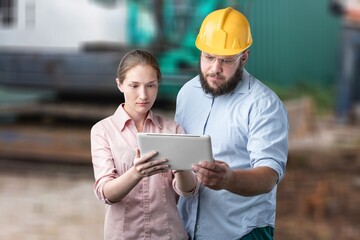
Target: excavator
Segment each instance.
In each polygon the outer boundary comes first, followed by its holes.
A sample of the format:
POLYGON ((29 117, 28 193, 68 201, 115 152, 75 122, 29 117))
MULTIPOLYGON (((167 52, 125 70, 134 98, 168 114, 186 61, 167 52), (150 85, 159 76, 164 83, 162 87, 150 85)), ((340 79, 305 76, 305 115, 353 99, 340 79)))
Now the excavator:
POLYGON ((67 0, 42 1, 36 0, 16 0, 0 0, 0 87, 28 87, 32 89, 48 89, 59 95, 117 96, 118 92, 114 86, 114 78, 119 61, 124 54, 131 49, 140 48, 148 50, 156 56, 159 62, 163 76, 159 89, 158 99, 174 101, 178 91, 185 82, 197 74, 197 66, 199 55, 194 43, 201 22, 208 13, 216 9, 228 6, 239 7, 245 1, 227 1, 205 0, 192 1, 186 0, 82 0, 75 1, 67 0))

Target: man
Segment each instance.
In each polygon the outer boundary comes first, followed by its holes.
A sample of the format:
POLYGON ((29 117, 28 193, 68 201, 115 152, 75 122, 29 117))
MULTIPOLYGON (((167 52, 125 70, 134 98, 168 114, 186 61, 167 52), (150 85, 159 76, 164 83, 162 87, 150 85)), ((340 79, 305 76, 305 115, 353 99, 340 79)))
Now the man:
POLYGON ((197 195, 188 199, 180 198, 178 207, 189 235, 193 239, 273 239, 275 220, 276 196, 277 184, 284 178, 288 146, 288 122, 287 113, 282 103, 273 91, 249 74, 244 68, 249 56, 248 48, 252 45, 252 40, 249 23, 241 13, 230 7, 212 12, 204 20, 196 40, 196 47, 200 50, 199 75, 185 84, 179 92, 177 99, 176 112, 175 118, 189 134, 206 134, 211 136, 214 157, 216 161, 212 163, 204 161, 192 167, 202 185, 197 195))
POLYGON ((360 105, 360 0, 330 0, 330 8, 333 13, 338 16, 341 16, 343 21, 341 32, 340 51, 340 57, 338 65, 337 88, 338 94, 336 108, 337 119, 339 123, 344 124, 352 123, 358 117, 355 112, 356 105, 360 105))

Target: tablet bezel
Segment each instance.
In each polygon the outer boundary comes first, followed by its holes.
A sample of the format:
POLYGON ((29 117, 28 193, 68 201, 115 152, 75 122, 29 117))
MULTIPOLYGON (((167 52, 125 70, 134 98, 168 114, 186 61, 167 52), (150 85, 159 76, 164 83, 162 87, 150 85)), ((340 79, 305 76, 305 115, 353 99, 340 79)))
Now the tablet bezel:
POLYGON ((169 161, 170 169, 175 170, 191 170, 193 164, 196 164, 200 161, 214 161, 213 156, 211 143, 211 139, 209 135, 178 134, 158 133, 138 133, 137 136, 138 145, 140 150, 141 156, 151 151, 156 151, 159 153, 151 159, 158 159, 165 158, 169 161))

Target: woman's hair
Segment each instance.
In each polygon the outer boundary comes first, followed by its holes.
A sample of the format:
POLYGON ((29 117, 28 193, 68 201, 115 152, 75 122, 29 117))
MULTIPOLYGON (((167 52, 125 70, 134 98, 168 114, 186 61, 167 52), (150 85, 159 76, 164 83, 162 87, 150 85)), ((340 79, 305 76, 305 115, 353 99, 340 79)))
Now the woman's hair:
POLYGON ((128 71, 134 67, 138 66, 139 65, 149 65, 154 68, 157 74, 158 82, 160 82, 161 78, 161 73, 159 65, 155 57, 150 53, 144 50, 133 50, 124 55, 119 64, 117 72, 117 79, 118 77, 120 83, 123 83, 124 80, 128 71))

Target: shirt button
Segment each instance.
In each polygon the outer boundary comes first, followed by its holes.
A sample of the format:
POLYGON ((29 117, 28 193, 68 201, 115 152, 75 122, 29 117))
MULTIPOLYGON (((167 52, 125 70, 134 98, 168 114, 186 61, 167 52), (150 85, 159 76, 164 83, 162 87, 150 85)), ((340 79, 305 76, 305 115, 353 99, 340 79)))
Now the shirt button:
POLYGON ((196 230, 200 230, 201 226, 200 228, 200 224, 197 224, 196 226, 196 230))

